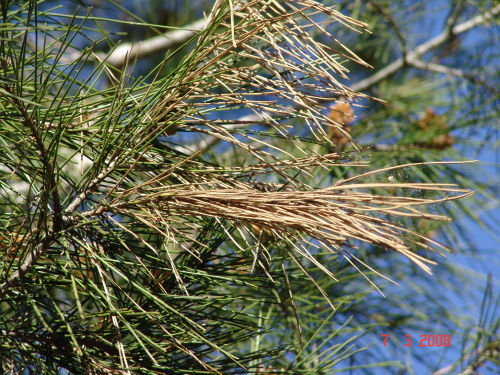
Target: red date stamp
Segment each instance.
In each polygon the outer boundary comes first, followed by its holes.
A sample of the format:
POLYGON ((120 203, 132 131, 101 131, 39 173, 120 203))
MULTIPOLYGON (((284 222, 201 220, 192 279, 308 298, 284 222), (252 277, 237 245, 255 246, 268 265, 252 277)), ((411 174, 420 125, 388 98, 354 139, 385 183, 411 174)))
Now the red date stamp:
MULTIPOLYGON (((420 339, 418 341, 421 347, 449 347, 451 344, 451 335, 420 335, 420 339)), ((413 345, 413 339, 411 335, 405 335, 404 338, 405 341, 404 346, 409 347, 413 345)), ((389 336, 385 334, 379 335, 384 337, 383 344, 385 348, 389 339, 389 336)))

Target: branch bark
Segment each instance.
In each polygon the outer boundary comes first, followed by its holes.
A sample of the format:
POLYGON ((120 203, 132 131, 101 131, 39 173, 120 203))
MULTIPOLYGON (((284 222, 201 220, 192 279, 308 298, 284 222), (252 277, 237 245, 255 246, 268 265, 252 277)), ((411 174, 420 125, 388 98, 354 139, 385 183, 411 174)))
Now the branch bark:
POLYGON ((22 277, 29 271, 41 255, 48 249, 54 238, 54 234, 52 233, 43 238, 40 244, 37 245, 26 257, 22 264, 0 287, 0 298, 3 298, 10 289, 12 287, 17 284, 22 277))
POLYGON ((406 63, 418 63, 420 56, 434 48, 444 43, 453 35, 458 35, 467 31, 487 21, 500 13, 500 5, 497 5, 490 10, 452 28, 450 32, 445 29, 442 33, 417 47, 413 51, 408 53, 406 61, 402 58, 396 60, 378 72, 367 78, 351 86, 352 89, 356 91, 362 91, 367 89, 401 69, 406 63))
POLYGON ((206 25, 206 19, 200 19, 179 29, 167 32, 161 35, 150 38, 139 42, 125 43, 119 46, 109 55, 101 54, 97 55, 100 60, 106 60, 108 64, 118 68, 122 66, 127 59, 131 59, 140 58, 152 55, 160 51, 168 49, 181 44, 187 41, 199 31, 204 29, 206 25))

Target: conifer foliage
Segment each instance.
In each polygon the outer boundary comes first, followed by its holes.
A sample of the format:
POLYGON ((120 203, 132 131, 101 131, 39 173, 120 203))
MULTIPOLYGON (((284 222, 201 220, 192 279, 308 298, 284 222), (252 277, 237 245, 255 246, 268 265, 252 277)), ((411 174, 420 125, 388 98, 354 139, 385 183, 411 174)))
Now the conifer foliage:
MULTIPOLYGON (((398 98, 396 85, 382 96, 351 69, 371 75, 370 47, 361 47, 370 33, 361 13, 355 19, 344 5, 312 0, 215 0, 202 19, 183 29, 161 29, 159 21, 127 20, 102 15, 126 10, 111 1, 101 8, 52 7, 52 3, 40 1, 1 1, 0 91, 0 363, 4 373, 140 374, 329 373, 354 361, 362 368, 376 362, 389 369, 393 363, 357 353, 366 343, 351 348, 353 330, 377 333, 389 324, 399 327, 398 320, 360 307, 368 302, 367 288, 383 293, 381 283, 401 281, 405 276, 391 271, 391 265, 428 279, 442 256, 454 251, 435 237, 454 214, 453 207, 465 207, 475 187, 439 172, 469 170, 468 160, 450 152, 460 140, 450 134, 454 120, 430 107, 411 119, 399 118, 411 130, 392 135, 397 144, 379 143, 382 127, 397 117, 398 98), (140 42, 118 31, 123 23, 155 33, 140 42), (371 131, 371 142, 359 129, 371 131)), ((392 20, 379 2, 367 1, 370 13, 392 20)), ((404 49, 407 66, 422 63, 418 56, 404 49)), ((467 74, 461 78, 477 85, 488 84, 467 74)))

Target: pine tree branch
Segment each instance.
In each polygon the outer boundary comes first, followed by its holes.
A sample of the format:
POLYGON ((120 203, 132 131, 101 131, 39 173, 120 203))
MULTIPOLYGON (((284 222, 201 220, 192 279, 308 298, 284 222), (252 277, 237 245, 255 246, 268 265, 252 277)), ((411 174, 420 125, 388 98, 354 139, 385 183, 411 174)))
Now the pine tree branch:
POLYGON ((428 63, 421 60, 416 59, 409 62, 409 65, 413 66, 420 69, 457 77, 466 79, 474 83, 482 86, 489 90, 491 93, 498 94, 498 89, 489 85, 483 80, 482 80, 473 74, 467 73, 460 69, 445 66, 445 65, 433 63, 428 63))
POLYGON ((389 23, 396 34, 396 36, 400 44, 401 51, 404 59, 406 59, 407 51, 406 42, 403 36, 399 27, 396 23, 394 19, 389 12, 387 12, 385 8, 376 1, 374 0, 367 0, 386 20, 389 23))
POLYGON ((124 64, 126 59, 135 59, 149 56, 160 51, 168 49, 185 42, 199 31, 204 29, 207 23, 206 19, 201 19, 176 30, 168 31, 163 34, 137 42, 120 44, 110 55, 102 54, 98 54, 99 61, 106 60, 107 63, 118 68, 124 64))
POLYGON ((463 70, 455 68, 445 66, 441 64, 432 63, 428 63, 421 60, 416 59, 412 61, 411 60, 410 65, 423 70, 427 70, 448 75, 459 77, 465 77, 466 73, 463 70))
POLYGON ((98 187, 99 187, 102 182, 116 166, 116 162, 111 162, 107 169, 99 174, 95 179, 91 181, 89 185, 64 211, 65 214, 70 214, 74 212, 78 206, 79 206, 87 199, 89 195, 93 194, 98 187))
POLYGON ((54 238, 54 234, 52 233, 45 236, 39 244, 28 254, 23 263, 0 287, 0 298, 3 298, 9 290, 12 287, 18 283, 18 282, 26 273, 36 262, 41 255, 48 249, 54 238))
POLYGON ((459 17, 465 5, 465 0, 459 0, 457 4, 451 9, 451 13, 450 14, 447 18, 445 28, 445 32, 449 34, 452 33, 453 28, 455 27, 459 17))
POLYGON ((359 82, 352 85, 351 88, 356 91, 362 91, 367 89, 391 75, 395 73, 407 63, 412 64, 419 60, 419 57, 436 47, 446 42, 449 38, 463 33, 487 21, 500 13, 500 5, 497 5, 490 10, 458 25, 452 28, 451 31, 446 30, 437 36, 418 46, 412 51, 408 53, 406 60, 402 57, 396 60, 371 76, 359 82))

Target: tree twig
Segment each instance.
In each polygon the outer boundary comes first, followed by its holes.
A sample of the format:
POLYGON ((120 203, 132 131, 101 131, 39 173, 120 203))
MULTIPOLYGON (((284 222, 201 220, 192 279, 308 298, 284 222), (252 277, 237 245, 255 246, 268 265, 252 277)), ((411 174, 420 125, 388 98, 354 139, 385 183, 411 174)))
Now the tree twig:
POLYGON ((53 233, 44 237, 40 243, 28 254, 23 263, 0 287, 0 298, 4 297, 11 287, 17 284, 18 282, 34 264, 38 259, 48 248, 53 240, 53 233))
POLYGON ((396 36, 399 41, 403 58, 404 59, 406 59, 407 51, 406 43, 404 38, 399 27, 396 23, 392 16, 386 11, 384 7, 374 0, 368 0, 368 2, 373 5, 372 6, 376 8, 377 10, 386 20, 389 23, 396 34, 396 36))
POLYGON ((424 61, 420 60, 412 60, 409 64, 417 68, 422 69, 453 76, 460 77, 464 78, 472 82, 483 86, 491 92, 497 94, 498 94, 499 90, 491 86, 486 82, 482 80, 473 74, 465 72, 463 70, 446 66, 441 64, 432 63, 428 63, 424 61))
POLYGON ((199 31, 204 29, 206 25, 206 19, 200 19, 183 27, 173 31, 169 31, 161 35, 146 39, 139 42, 120 44, 112 53, 107 56, 104 54, 99 54, 97 55, 100 60, 106 60, 107 63, 115 67, 121 67, 127 58, 130 59, 140 58, 148 56, 160 51, 168 49, 185 42, 199 31))
MULTIPOLYGON (((500 5, 497 5, 490 10, 458 25, 452 28, 451 33, 447 30, 444 31, 440 34, 415 48, 414 50, 408 53, 406 62, 413 63, 418 60, 420 56, 447 41, 451 35, 458 35, 467 31, 474 27, 479 25, 492 18, 500 13, 500 5)), ((362 91, 367 89, 396 72, 405 65, 405 61, 403 58, 399 58, 376 73, 371 76, 352 85, 351 88, 355 91, 362 91)))

